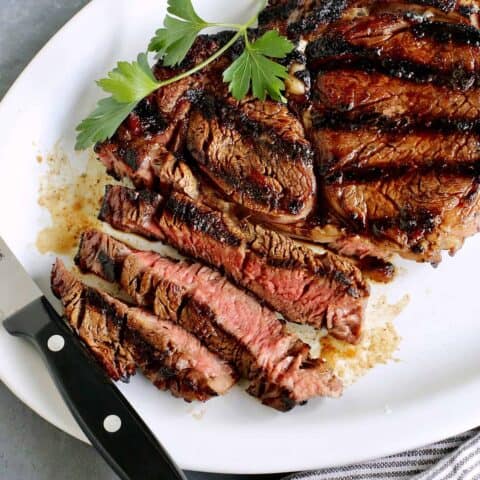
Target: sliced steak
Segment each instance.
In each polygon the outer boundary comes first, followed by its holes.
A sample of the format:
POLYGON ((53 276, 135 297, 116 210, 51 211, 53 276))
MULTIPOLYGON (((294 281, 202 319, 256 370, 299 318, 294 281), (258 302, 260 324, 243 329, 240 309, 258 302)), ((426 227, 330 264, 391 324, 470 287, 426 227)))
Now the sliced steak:
POLYGON ((51 286, 54 293, 62 302, 66 319, 72 328, 89 348, 111 378, 117 381, 122 380, 126 381, 136 370, 136 364, 129 348, 122 343, 124 318, 128 309, 126 305, 93 289, 88 288, 75 278, 66 268, 62 261, 57 260, 53 268, 51 276, 51 286))
POLYGON ((155 316, 143 309, 131 307, 107 294, 86 286, 77 280, 58 259, 52 271, 52 290, 61 299, 65 309, 65 315, 70 325, 92 352, 111 378, 115 380, 126 380, 134 374, 137 366, 159 389, 168 390, 175 396, 183 398, 188 401, 198 400, 205 401, 214 396, 226 393, 235 382, 236 377, 232 369, 227 364, 205 348, 196 338, 178 325, 155 316))
POLYGON ((197 161, 201 169, 223 193, 261 218, 281 223, 287 223, 304 218, 310 213, 315 199, 316 183, 313 171, 313 153, 309 143, 306 139, 302 125, 288 110, 287 106, 268 100, 264 101, 250 100, 238 102, 230 98, 222 99, 198 91, 193 103, 194 107, 190 120, 187 141, 189 151, 197 161))
POLYGON ((150 203, 146 202, 143 195, 123 187, 108 187, 99 217, 119 230, 143 234, 145 230, 144 225, 155 225, 148 237, 165 241, 187 255, 194 257, 222 270, 238 284, 254 293, 291 321, 309 324, 319 328, 326 327, 338 338, 354 343, 359 339, 364 309, 369 293, 360 271, 350 262, 331 253, 315 254, 309 249, 298 245, 285 236, 252 224, 245 220, 239 221, 226 214, 212 209, 181 194, 173 194, 163 204, 160 196, 149 195, 150 203), (135 217, 142 219, 137 228, 131 219, 135 217), (145 211, 150 217, 146 218, 145 211))
POLYGON ((312 121, 315 128, 329 128, 356 130, 371 126, 376 127, 384 131, 403 132, 407 133, 414 128, 428 128, 446 132, 458 131, 463 132, 473 131, 477 133, 480 129, 480 89, 475 89, 465 92, 450 89, 431 84, 415 84, 381 74, 347 69, 321 73, 317 78, 314 85, 312 112, 312 121))
POLYGON ((283 411, 288 410, 316 396, 339 396, 342 386, 323 361, 310 359, 308 346, 289 333, 273 312, 262 306, 252 297, 235 287, 217 272, 200 264, 173 260, 152 252, 144 252, 130 249, 110 236, 91 230, 83 235, 77 259, 77 263, 83 271, 97 274, 109 281, 117 281, 128 294, 141 306, 153 308, 154 312, 179 324, 194 334, 213 351, 232 364, 246 378, 253 382, 248 391, 258 397, 266 404, 283 411))
POLYGON ((307 55, 310 67, 314 69, 335 69, 349 67, 378 72, 420 83, 431 82, 462 90, 468 90, 478 84, 480 67, 480 31, 472 26, 463 24, 431 21, 423 18, 419 19, 415 16, 401 16, 393 14, 374 15, 349 21, 339 22, 307 47, 307 55))

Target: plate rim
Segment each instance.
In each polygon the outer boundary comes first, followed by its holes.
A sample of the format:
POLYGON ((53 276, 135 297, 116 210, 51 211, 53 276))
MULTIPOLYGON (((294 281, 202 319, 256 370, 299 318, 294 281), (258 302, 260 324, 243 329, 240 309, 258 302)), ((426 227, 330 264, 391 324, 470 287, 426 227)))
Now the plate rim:
MULTIPOLYGON (((465 431, 478 425, 473 416, 459 414, 454 422, 442 422, 442 427, 437 428, 433 433, 425 433, 417 436, 418 442, 413 442, 405 437, 396 440, 375 449, 375 453, 367 455, 350 451, 347 458, 344 454, 344 460, 328 464, 319 459, 316 467, 314 462, 301 466, 292 460, 292 470, 310 468, 324 468, 328 466, 341 466, 365 461, 369 459, 380 457, 419 447, 465 431)), ((15 94, 20 83, 28 74, 33 65, 40 61, 47 50, 49 50, 59 37, 75 23, 79 21, 84 15, 88 15, 100 2, 100 0, 92 0, 84 6, 52 36, 47 42, 34 56, 9 88, 0 102, 0 117, 10 100, 15 94)), ((68 423, 63 424, 50 416, 35 404, 32 399, 21 394, 16 387, 14 382, 4 376, 0 369, 0 379, 15 396, 38 415, 60 430, 85 443, 90 443, 83 437, 68 423)), ((277 469, 273 466, 260 468, 243 465, 242 469, 230 467, 226 465, 220 466, 221 462, 206 459, 203 465, 197 465, 187 464, 182 466, 186 469, 217 473, 246 474, 257 474, 280 473, 286 472, 284 468, 277 469)))
MULTIPOLYGON (((58 29, 34 55, 14 81, 10 86, 0 101, 0 118, 2 115, 3 111, 20 84, 27 75, 33 64, 39 61, 45 53, 62 33, 66 30, 83 15, 84 15, 97 4, 98 0, 90 0, 87 4, 82 7, 64 24, 58 29)), ((0 369, 0 380, 14 396, 43 419, 58 429, 86 444, 91 445, 87 438, 81 436, 76 430, 71 428, 67 425, 62 426, 56 421, 51 419, 32 402, 18 391, 13 382, 6 378, 0 369)))

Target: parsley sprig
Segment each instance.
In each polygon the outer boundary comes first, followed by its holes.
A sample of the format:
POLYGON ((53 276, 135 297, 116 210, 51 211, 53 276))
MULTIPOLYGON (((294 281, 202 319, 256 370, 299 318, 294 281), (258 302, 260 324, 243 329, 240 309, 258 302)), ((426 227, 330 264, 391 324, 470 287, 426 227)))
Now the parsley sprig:
POLYGON ((229 24, 204 21, 196 12, 190 0, 168 0, 168 13, 165 19, 163 28, 157 30, 149 45, 148 50, 157 54, 164 66, 177 66, 184 60, 199 33, 209 27, 231 28, 236 31, 229 41, 211 56, 190 69, 163 81, 158 81, 153 75, 146 52, 139 54, 137 60, 132 62, 118 62, 117 67, 96 83, 111 96, 100 100, 94 112, 77 126, 76 150, 83 150, 98 142, 111 138, 121 124, 135 108, 141 100, 160 88, 178 81, 201 70, 221 56, 242 37, 246 48, 223 74, 223 79, 229 86, 229 90, 236 99, 241 100, 251 91, 253 97, 263 100, 268 96, 277 101, 286 101, 282 93, 285 88, 284 80, 289 76, 286 67, 272 60, 283 58, 295 48, 291 42, 276 31, 268 31, 255 41, 250 41, 248 31, 257 20, 259 13, 265 6, 267 0, 261 0, 261 8, 245 24, 229 24))

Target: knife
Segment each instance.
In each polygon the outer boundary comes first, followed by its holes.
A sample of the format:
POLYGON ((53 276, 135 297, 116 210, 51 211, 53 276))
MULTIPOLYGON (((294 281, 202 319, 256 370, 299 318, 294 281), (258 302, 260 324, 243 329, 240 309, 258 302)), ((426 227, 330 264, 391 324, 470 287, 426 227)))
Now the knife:
POLYGON ((0 237, 0 321, 4 319, 4 326, 10 334, 25 337, 34 344, 46 363, 60 393, 85 435, 122 480, 186 480, 185 476, 122 394, 92 357, 84 346, 51 305, 0 237))

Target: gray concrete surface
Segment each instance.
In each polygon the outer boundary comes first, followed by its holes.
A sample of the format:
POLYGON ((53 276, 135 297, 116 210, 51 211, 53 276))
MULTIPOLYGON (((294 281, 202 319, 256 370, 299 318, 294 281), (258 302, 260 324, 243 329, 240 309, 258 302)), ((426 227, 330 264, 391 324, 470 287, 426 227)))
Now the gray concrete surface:
MULTIPOLYGON (((20 402, 0 383, 0 480, 114 480, 116 477, 92 448, 70 437, 44 421, 20 402)), ((11 84, 35 54, 62 25, 89 0, 0 0, 0 99, 5 94, 11 84)), ((189 480, 229 480, 245 478, 279 479, 279 475, 260 477, 219 476, 188 472, 189 480)))

